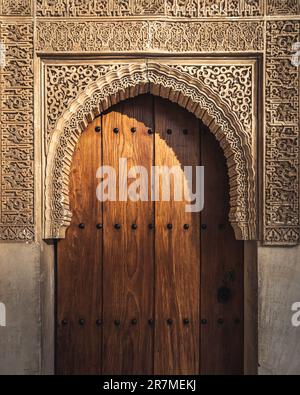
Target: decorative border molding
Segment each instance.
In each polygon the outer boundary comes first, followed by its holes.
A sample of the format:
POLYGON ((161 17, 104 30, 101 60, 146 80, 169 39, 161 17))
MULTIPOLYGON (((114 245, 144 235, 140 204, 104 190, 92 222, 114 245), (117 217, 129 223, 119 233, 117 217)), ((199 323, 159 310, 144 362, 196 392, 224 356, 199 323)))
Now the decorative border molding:
POLYGON ((264 205, 265 217, 264 239, 266 244, 289 244, 293 245, 299 243, 300 239, 299 185, 299 148, 300 140, 299 136, 300 114, 300 68, 292 65, 291 60, 293 43, 300 41, 300 21, 272 21, 267 23, 266 75, 266 136, 265 159, 265 201, 264 205))
POLYGON ((1 162, 0 179, 1 183, 0 232, 0 240, 12 240, 16 241, 33 240, 34 236, 34 147, 33 124, 33 87, 34 83, 33 74, 33 23, 12 22, 0 22, 1 33, 0 37, 6 48, 6 66, 0 69, 0 130, 1 162))
MULTIPOLYGON (((173 63, 165 62, 169 66, 200 80, 214 92, 219 96, 219 100, 224 101, 231 107, 232 111, 240 121, 244 132, 247 136, 254 152, 256 151, 254 145, 256 132, 253 128, 253 119, 255 118, 254 105, 255 90, 257 89, 254 79, 254 62, 239 64, 230 64, 220 61, 210 64, 206 62, 202 64, 176 64, 175 60, 173 63)), ((110 64, 56 64, 45 64, 45 89, 46 93, 45 114, 45 119, 47 123, 45 137, 45 150, 47 154, 50 141, 57 122, 62 113, 67 110, 72 101, 89 85, 112 70, 116 71, 122 66, 118 63, 110 64)))
POLYGON ((255 166, 253 162, 252 148, 237 117, 233 116, 230 106, 225 102, 220 102, 219 97, 202 82, 194 77, 181 71, 162 64, 151 63, 124 65, 115 71, 111 71, 86 88, 60 117, 50 143, 45 176, 45 195, 46 199, 45 220, 45 238, 63 238, 72 216, 69 206, 69 173, 74 150, 81 133, 94 118, 112 105, 122 100, 133 97, 143 93, 149 92, 177 103, 192 113, 206 124, 218 139, 226 157, 229 171, 231 203, 230 220, 238 239, 250 240, 257 238, 256 227, 256 195, 255 166))
POLYGON ((86 17, 115 17, 115 18, 152 16, 174 18, 218 18, 237 17, 241 18, 246 17, 261 17, 265 15, 265 8, 267 15, 271 16, 286 15, 299 15, 300 7, 298 0, 212 0, 153 0, 149 1, 145 0, 123 0, 122 2, 117 0, 80 0, 63 0, 59 1, 49 0, 36 0, 36 15, 39 17, 62 17, 67 18, 86 17))
POLYGON ((61 1, 45 0, 36 0, 37 4, 36 15, 40 17, 114 17, 147 16, 182 17, 192 18, 193 17, 243 17, 260 16, 264 14, 264 0, 223 0, 219 1, 205 0, 190 0, 186 1, 178 0, 138 0, 134 1, 130 0, 80 0, 65 0, 61 1))
POLYGON ((240 21, 212 22, 206 21, 202 22, 142 21, 101 21, 89 20, 43 21, 39 20, 37 24, 37 37, 36 48, 39 53, 72 53, 119 52, 123 53, 133 52, 200 53, 245 52, 264 51, 264 23, 260 21, 240 21))

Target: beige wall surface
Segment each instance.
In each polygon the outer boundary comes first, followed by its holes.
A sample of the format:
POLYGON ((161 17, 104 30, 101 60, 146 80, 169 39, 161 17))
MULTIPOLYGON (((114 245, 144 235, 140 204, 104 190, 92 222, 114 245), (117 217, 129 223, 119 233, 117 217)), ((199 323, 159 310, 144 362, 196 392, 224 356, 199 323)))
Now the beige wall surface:
POLYGON ((40 374, 41 335, 40 294, 40 246, 37 244, 13 244, 0 244, 0 302, 4 303, 6 307, 6 327, 0 327, 0 374, 40 374))
POLYGON ((259 247, 258 254, 259 292, 259 326, 258 330, 259 336, 259 373, 268 375, 289 374, 300 374, 300 327, 297 328, 292 326, 292 305, 296 302, 300 302, 300 246, 292 248, 277 248, 259 247))

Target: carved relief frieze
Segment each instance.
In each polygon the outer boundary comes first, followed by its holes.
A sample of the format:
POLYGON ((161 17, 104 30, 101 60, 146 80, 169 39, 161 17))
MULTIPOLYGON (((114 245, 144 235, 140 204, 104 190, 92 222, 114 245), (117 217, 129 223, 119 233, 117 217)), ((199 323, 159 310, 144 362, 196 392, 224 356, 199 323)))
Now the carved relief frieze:
POLYGON ((266 85, 266 137, 265 162, 265 242, 272 244, 295 244, 300 240, 299 203, 299 127, 300 123, 299 102, 300 89, 299 76, 299 68, 291 64, 292 44, 300 41, 300 21, 273 21, 267 23, 267 44, 266 85))
POLYGON ((220 52, 263 51, 264 45, 263 22, 258 21, 198 22, 144 21, 86 21, 39 21, 37 25, 37 51, 47 53, 66 52, 153 52, 184 53, 195 52, 199 53, 208 52, 220 52))
POLYGON ((9 16, 30 16, 32 13, 32 0, 0 0, 0 15, 9 16))
POLYGON ((268 15, 296 15, 300 13, 300 4, 299 0, 268 0, 267 3, 267 11, 268 15))
POLYGON ((34 152, 33 129, 33 25, 29 23, 6 22, 1 24, 1 40, 6 46, 6 65, 0 69, 0 88, 1 92, 0 107, 1 173, 0 240, 32 240, 34 236, 34 152))
MULTIPOLYGON (((265 89, 264 179, 263 224, 263 239, 268 244, 286 245, 300 243, 299 174, 299 69, 291 63, 293 43, 300 42, 300 0, 152 0, 0 0, 0 41, 6 46, 6 65, 0 68, 0 133, 1 155, 0 240, 32 240, 34 236, 34 171, 33 102, 34 82, 33 67, 34 47, 37 56, 86 55, 99 57, 99 54, 127 55, 162 54, 196 56, 200 54, 246 56, 266 52, 265 89), (298 17, 290 22, 288 15, 298 17), (33 17, 37 19, 33 33, 33 17)), ((187 107, 208 106, 208 97, 214 97, 223 107, 213 114, 222 130, 227 130, 227 143, 238 147, 242 137, 248 153, 237 151, 233 155, 235 162, 231 163, 240 200, 232 202, 231 219, 239 236, 246 238, 253 237, 257 212, 253 212, 255 201, 249 175, 255 180, 253 161, 255 156, 257 121, 254 117, 256 104, 253 100, 253 67, 248 64, 194 64, 190 61, 163 65, 162 69, 190 81, 199 81, 190 92, 176 77, 170 79, 165 73, 151 70, 146 73, 134 73, 135 78, 141 78, 140 84, 132 82, 129 62, 125 64, 92 62, 84 64, 49 63, 45 65, 45 99, 43 112, 45 117, 44 148, 46 155, 54 155, 52 145, 57 135, 57 129, 69 108, 78 104, 78 98, 84 98, 90 87, 98 81, 101 86, 95 94, 105 108, 121 97, 130 97, 129 85, 136 92, 153 92, 159 85, 163 95, 172 90, 188 97, 187 107), (230 107, 230 121, 226 127, 220 114, 230 107), (198 95, 196 87, 202 85, 207 91, 206 101, 198 95), (120 72, 125 68, 127 77, 120 72), (239 136, 234 128, 239 128, 239 136)), ((57 200, 53 207, 53 234, 59 234, 59 228, 68 222, 67 198, 63 194, 63 201, 57 200)), ((69 120, 69 124, 84 125, 88 116, 96 111, 91 101, 85 101, 76 117, 69 120)), ((57 147, 55 163, 62 163, 58 155, 64 155, 65 138, 71 129, 64 124, 64 135, 59 137, 60 143, 57 147)), ((59 184, 60 171, 58 166, 53 179, 64 192, 67 184, 59 184)), ((204 113, 210 118, 211 108, 204 113)))
POLYGON ((138 0, 134 1, 130 0, 59 0, 37 0, 37 16, 44 17, 89 17, 93 16, 102 17, 117 17, 140 16, 147 16, 152 15, 170 17, 246 17, 263 15, 263 0, 218 0, 220 1, 210 0, 138 0))

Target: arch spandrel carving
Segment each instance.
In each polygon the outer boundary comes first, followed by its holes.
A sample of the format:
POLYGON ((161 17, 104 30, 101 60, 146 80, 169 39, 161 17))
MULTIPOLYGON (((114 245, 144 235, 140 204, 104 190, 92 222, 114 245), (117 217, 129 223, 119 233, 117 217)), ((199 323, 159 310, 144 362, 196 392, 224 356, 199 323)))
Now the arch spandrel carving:
POLYGON ((238 239, 250 240, 257 238, 256 221, 256 194, 255 165, 252 150, 251 142, 237 116, 232 113, 229 105, 204 83, 194 77, 177 69, 162 64, 152 63, 127 64, 111 71, 86 87, 76 98, 62 114, 57 122, 50 142, 45 175, 45 204, 44 235, 45 239, 63 238, 72 216, 69 206, 69 173, 74 150, 81 133, 94 118, 109 107, 123 100, 145 93, 149 93, 163 97, 182 106, 199 118, 209 127, 219 141, 227 159, 230 184, 231 207, 230 220, 238 239))

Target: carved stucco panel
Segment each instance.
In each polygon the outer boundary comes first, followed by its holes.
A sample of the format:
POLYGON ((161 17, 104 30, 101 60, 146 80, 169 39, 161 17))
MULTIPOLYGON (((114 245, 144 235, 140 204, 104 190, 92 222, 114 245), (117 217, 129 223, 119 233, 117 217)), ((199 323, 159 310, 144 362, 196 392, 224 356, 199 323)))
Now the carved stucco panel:
POLYGON ((268 0, 267 3, 267 14, 270 15, 295 15, 300 14, 300 4, 299 0, 268 0))
MULTIPOLYGON (((122 0, 124 1, 115 0, 36 0, 36 16, 41 17, 122 17, 134 16, 138 17, 145 16, 154 15, 158 17, 174 17, 178 18, 185 17, 189 18, 196 17, 205 17, 209 18, 222 17, 252 17, 264 15, 265 8, 268 15, 297 15, 299 12, 299 0, 293 0, 214 0, 122 0)), ((0 15, 17 16, 28 16, 32 14, 32 0, 0 0, 0 15)))
POLYGON ((172 68, 175 68, 200 80, 217 94, 218 94, 219 98, 227 103, 243 125, 243 129, 251 146, 252 145, 255 132, 253 129, 253 119, 255 115, 254 113, 253 102, 255 94, 256 85, 253 79, 253 65, 222 65, 218 64, 214 65, 187 65, 171 65, 172 68))
POLYGON ((46 21, 40 20, 37 25, 37 51, 42 53, 69 52, 87 52, 91 53, 100 52, 164 52, 168 53, 221 52, 260 51, 264 50, 263 27, 263 21, 257 21, 196 22, 148 21, 102 21, 88 20, 46 21))
MULTIPOLYGON (((256 88, 253 79, 253 65, 228 65, 224 64, 184 65, 169 64, 169 66, 200 80, 205 84, 230 106, 232 110, 243 125, 243 129, 252 145, 253 141, 253 126, 254 110, 253 105, 254 93, 256 88)), ((62 65, 52 64, 46 66, 46 119, 47 123, 46 138, 46 152, 57 121, 62 114, 76 97, 89 84, 110 71, 120 69, 120 64, 104 65, 99 64, 73 65, 62 65)))
POLYGON ((0 0, 0 15, 9 16, 30 16, 32 13, 32 0, 0 0))
POLYGON ((295 244, 299 242, 300 238, 299 197, 299 136, 300 114, 299 100, 300 94, 300 69, 291 64, 292 44, 300 41, 300 21, 273 21, 267 23, 266 104, 266 127, 265 168, 265 201, 264 205, 265 215, 265 232, 264 239, 267 244, 295 244))
POLYGON ((109 65, 95 65, 91 64, 79 65, 47 65, 45 73, 46 77, 46 101, 45 105, 47 126, 46 130, 45 147, 47 151, 57 121, 62 114, 68 107, 73 100, 76 99, 77 95, 85 89, 90 83, 95 81, 112 70, 116 70, 121 66, 117 64, 109 65))
POLYGON ((12 240, 16 241, 33 240, 34 236, 34 146, 33 123, 33 23, 9 22, 0 23, 1 30, 0 37, 6 48, 6 63, 4 67, 0 67, 0 131, 1 161, 0 180, 1 184, 0 217, 0 240, 12 240))
POLYGON ((85 17, 89 16, 106 17, 144 16, 151 15, 173 17, 242 17, 263 15, 263 6, 264 0, 200 0, 125 0, 121 1, 117 0, 63 0, 59 1, 55 0, 37 0, 37 15, 43 17, 51 17, 55 16, 66 17, 85 17))

